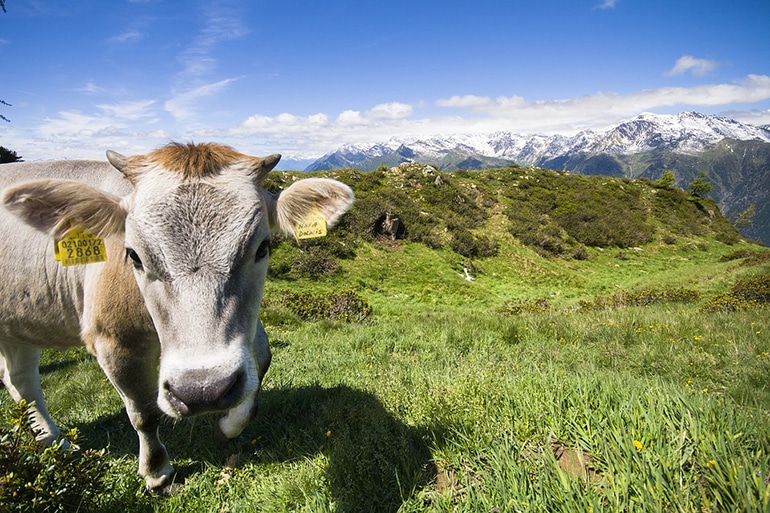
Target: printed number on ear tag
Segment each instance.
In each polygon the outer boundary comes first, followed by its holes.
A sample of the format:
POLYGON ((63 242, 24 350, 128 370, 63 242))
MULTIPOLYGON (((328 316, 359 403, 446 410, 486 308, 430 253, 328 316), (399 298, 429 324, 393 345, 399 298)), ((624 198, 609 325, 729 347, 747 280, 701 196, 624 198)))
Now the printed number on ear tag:
POLYGON ((327 227, 325 218, 319 214, 314 214, 307 217, 298 223, 295 228, 295 235, 298 240, 312 238, 323 237, 327 235, 327 227))
POLYGON ((65 235, 65 237, 55 242, 54 247, 54 258, 64 266, 81 265, 85 264, 103 262, 107 260, 106 248, 103 240, 84 228, 74 228, 65 235))

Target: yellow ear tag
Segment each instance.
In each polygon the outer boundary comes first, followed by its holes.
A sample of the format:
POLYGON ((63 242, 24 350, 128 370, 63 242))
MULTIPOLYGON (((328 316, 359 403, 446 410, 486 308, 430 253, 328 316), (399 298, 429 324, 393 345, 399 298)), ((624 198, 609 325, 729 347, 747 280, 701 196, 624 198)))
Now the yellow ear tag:
POLYGON ((54 247, 54 258, 64 266, 81 265, 85 264, 103 262, 107 260, 107 255, 104 240, 98 237, 84 228, 74 228, 65 235, 65 237, 55 242, 54 247))
POLYGON ((321 214, 315 213, 298 222, 295 228, 295 235, 298 240, 321 237, 327 236, 327 227, 325 218, 321 214))

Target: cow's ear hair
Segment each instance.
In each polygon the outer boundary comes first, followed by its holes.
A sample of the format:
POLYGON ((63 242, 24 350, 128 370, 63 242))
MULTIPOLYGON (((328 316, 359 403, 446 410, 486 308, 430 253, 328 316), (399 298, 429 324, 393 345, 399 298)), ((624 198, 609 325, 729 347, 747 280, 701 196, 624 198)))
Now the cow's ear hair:
POLYGON ((273 154, 263 158, 258 158, 254 157, 252 160, 252 164, 253 168, 252 173, 257 184, 261 184, 264 179, 271 170, 277 165, 281 158, 281 154, 273 154))
POLYGON ((61 238, 74 226, 81 226, 101 237, 123 232, 127 212, 121 204, 120 198, 76 181, 51 179, 25 182, 9 187, 3 191, 2 202, 6 208, 25 222, 37 229, 50 234, 56 238, 61 238))
POLYGON ((332 227, 350 207, 354 200, 354 194, 350 187, 338 181, 325 178, 309 178, 299 180, 276 196, 267 193, 267 205, 272 231, 294 236, 296 225, 311 216, 319 215, 324 218, 328 228, 332 227))

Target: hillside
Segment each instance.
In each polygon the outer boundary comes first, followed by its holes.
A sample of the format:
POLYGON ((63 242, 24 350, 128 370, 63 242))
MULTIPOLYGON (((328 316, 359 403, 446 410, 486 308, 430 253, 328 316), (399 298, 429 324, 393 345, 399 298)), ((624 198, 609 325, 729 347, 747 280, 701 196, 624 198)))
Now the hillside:
MULTIPOLYGON (((306 266, 306 274, 327 274, 335 265, 334 258, 352 258, 361 242, 398 247, 403 243, 420 243, 430 248, 451 250, 467 267, 477 260, 497 255, 503 247, 525 248, 543 257, 579 260, 590 258, 590 253, 609 249, 621 253, 633 252, 646 245, 690 245, 709 240, 732 246, 743 239, 734 226, 724 218, 714 200, 696 197, 677 188, 661 187, 646 179, 580 175, 537 168, 511 167, 477 171, 441 172, 429 166, 403 163, 396 167, 363 172, 347 168, 319 173, 350 184, 358 197, 353 207, 328 238, 301 242, 302 252, 291 254, 292 261, 273 265, 274 274, 297 272, 306 266), (397 226, 388 227, 386 220, 398 218, 397 226)), ((287 186, 298 176, 290 173, 276 173, 267 178, 266 187, 275 191, 287 186)))
POLYGON ((765 127, 755 127, 724 118, 693 113, 682 113, 675 116, 645 114, 598 131, 583 131, 571 137, 556 135, 524 135, 501 132, 485 135, 461 135, 403 139, 394 138, 387 142, 373 145, 346 145, 326 155, 308 167, 309 171, 348 167, 372 171, 381 165, 394 166, 406 162, 429 164, 443 171, 486 169, 514 164, 564 170, 576 173, 634 178, 643 177, 655 180, 667 169, 675 171, 678 186, 685 188, 703 170, 714 187, 710 195, 728 218, 733 219, 752 205, 756 210, 753 223, 743 228, 744 235, 770 244, 770 131, 765 127))

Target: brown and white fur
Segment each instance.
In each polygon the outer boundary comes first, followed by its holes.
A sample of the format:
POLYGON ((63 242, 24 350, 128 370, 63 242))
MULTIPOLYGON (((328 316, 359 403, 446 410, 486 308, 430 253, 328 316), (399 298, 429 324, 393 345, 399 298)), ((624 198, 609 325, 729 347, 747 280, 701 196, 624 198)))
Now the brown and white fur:
POLYGON ((139 437, 139 470, 150 490, 169 486, 175 472, 157 432, 162 414, 178 418, 210 412, 224 412, 217 424, 216 437, 221 442, 237 437, 256 413, 256 399, 271 359, 268 338, 258 318, 267 269, 271 233, 292 234, 297 223, 310 214, 321 214, 331 227, 353 202, 351 188, 335 180, 315 178, 300 179, 276 196, 260 188, 265 175, 279 162, 279 154, 263 158, 247 156, 221 144, 172 144, 145 155, 127 157, 107 151, 108 162, 72 161, 7 164, 0 171, 0 187, 4 187, 0 220, 0 377, 13 398, 33 403, 33 424, 41 441, 50 445, 60 432, 46 410, 38 368, 41 348, 64 348, 84 344, 96 358, 125 403, 128 416, 139 437), (53 241, 74 226, 84 227, 105 239, 108 261, 65 268, 53 259, 53 241))

